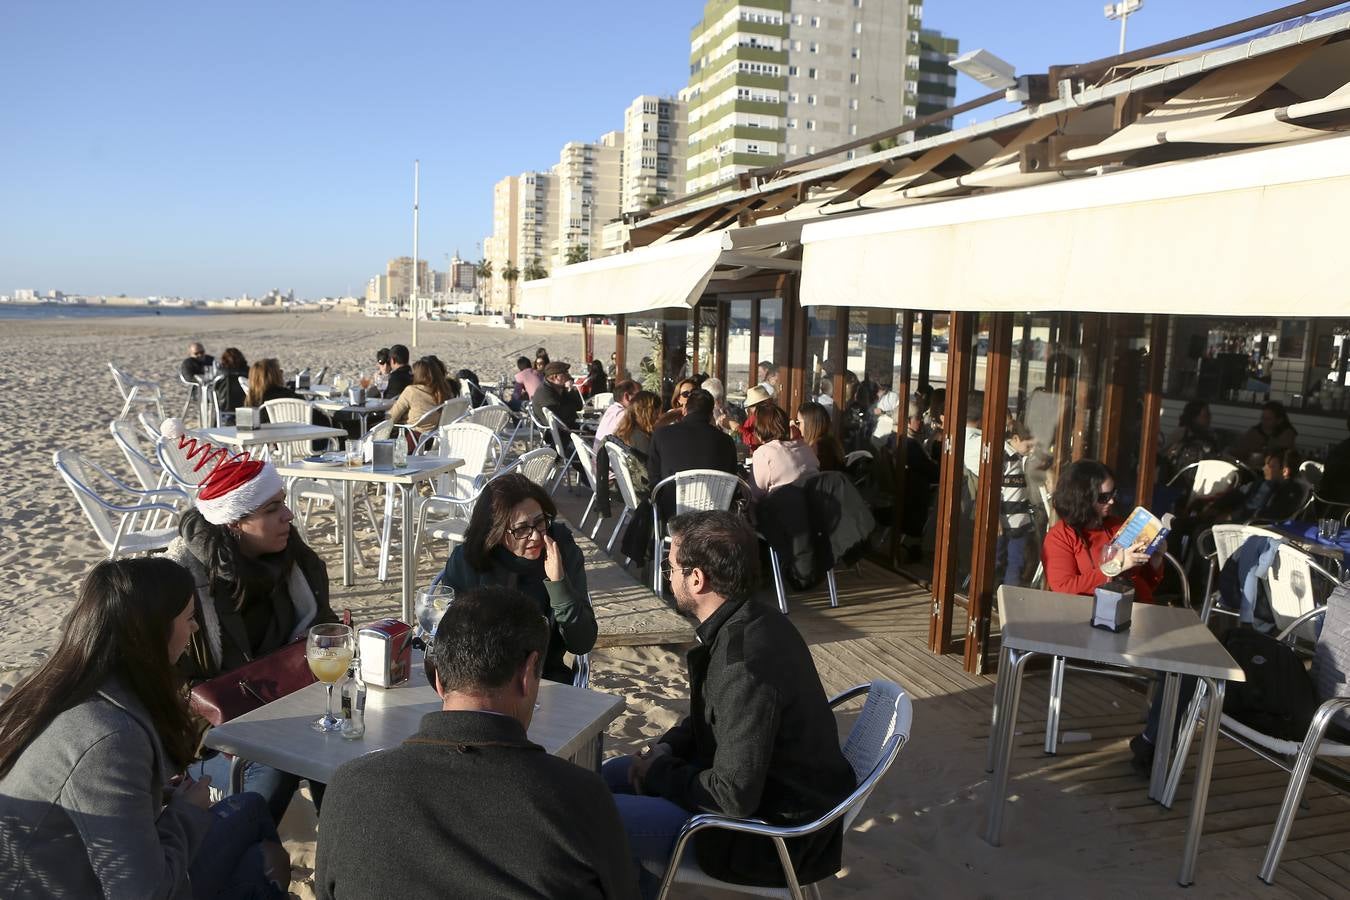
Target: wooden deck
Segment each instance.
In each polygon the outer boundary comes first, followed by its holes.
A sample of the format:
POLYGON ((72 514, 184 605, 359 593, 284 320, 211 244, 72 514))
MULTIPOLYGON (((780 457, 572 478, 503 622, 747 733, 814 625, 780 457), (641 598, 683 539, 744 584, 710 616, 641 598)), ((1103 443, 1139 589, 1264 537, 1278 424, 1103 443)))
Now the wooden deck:
MULTIPOLYGON (((928 593, 877 565, 865 562, 858 571, 839 572, 840 607, 831 610, 824 589, 789 596, 790 616, 811 647, 826 691, 833 692, 877 676, 894 679, 912 694, 916 716, 912 739, 847 839, 844 874, 827 888, 831 893, 892 897, 934 890, 941 897, 1038 896, 1137 898, 1140 893, 1196 897, 1350 897, 1350 799, 1317 780, 1310 782, 1273 887, 1262 884, 1256 876, 1287 781, 1288 774, 1224 738, 1219 741, 1194 887, 1184 890, 1175 883, 1192 792, 1193 767, 1188 769, 1172 811, 1147 799, 1147 780, 1130 770, 1128 740, 1141 729, 1147 704, 1141 689, 1118 679, 1071 672, 1066 676, 1059 754, 1047 757, 1042 750, 1048 695, 1048 666, 1028 673, 1023 690, 1003 846, 994 849, 981 840, 987 785, 984 763, 995 676, 965 673, 959 654, 938 657, 927 651, 928 593), (858 888, 850 887, 852 869, 858 870, 858 888), (876 891, 877 878, 896 880, 876 891)), ((560 489, 557 500, 569 512, 575 500, 560 489)))

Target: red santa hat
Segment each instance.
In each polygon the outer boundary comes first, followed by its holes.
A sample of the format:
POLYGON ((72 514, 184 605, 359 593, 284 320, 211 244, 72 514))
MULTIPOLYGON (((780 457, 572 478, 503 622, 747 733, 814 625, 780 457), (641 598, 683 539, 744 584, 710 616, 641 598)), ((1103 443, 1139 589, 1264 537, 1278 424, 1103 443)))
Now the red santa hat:
POLYGON ((199 511, 208 522, 219 525, 234 523, 256 511, 284 489, 283 481, 272 464, 242 456, 236 456, 218 464, 201 484, 195 502, 199 511))

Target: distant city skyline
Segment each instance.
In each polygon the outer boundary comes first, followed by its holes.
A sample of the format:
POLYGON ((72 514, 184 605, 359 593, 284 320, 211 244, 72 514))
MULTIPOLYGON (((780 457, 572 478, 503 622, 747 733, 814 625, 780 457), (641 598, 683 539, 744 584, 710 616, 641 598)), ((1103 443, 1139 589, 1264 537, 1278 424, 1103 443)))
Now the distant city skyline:
MULTIPOLYGON (((412 160, 421 158, 421 255, 438 267, 448 253, 477 261, 482 236, 492 231, 493 185, 505 176, 552 165, 562 145, 622 128, 625 107, 639 94, 674 94, 687 83, 690 30, 702 18, 703 0, 647 4, 594 0, 584 8, 511 0, 488 5, 396 1, 377 7, 346 1, 311 7, 246 1, 219 8, 155 2, 67 5, 14 0, 6 6, 6 48, 0 59, 0 108, 5 109, 6 138, 0 150, 0 295, 23 289, 84 294, 220 297, 293 289, 302 297, 361 295, 372 272, 411 252, 412 160)), ((927 0, 923 24, 959 40, 963 50, 985 47, 1025 72, 1114 54, 1120 26, 1103 18, 1101 0, 1044 0, 1033 7, 980 0, 927 0)), ((1131 49, 1275 8, 1279 0, 1150 0, 1128 23, 1131 49)), ((957 103, 985 92, 964 75, 957 81, 957 103)), ((994 113, 957 117, 958 127, 994 113)))

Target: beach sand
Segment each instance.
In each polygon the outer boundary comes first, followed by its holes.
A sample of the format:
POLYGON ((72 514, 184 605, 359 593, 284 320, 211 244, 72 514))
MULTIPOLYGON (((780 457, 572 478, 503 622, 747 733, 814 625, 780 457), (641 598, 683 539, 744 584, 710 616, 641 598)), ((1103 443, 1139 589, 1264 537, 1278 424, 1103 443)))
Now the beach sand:
MULTIPOLYGON (((0 372, 3 403, 0 539, 0 685, 13 683, 53 647, 81 574, 105 555, 51 464, 54 449, 74 447, 128 480, 130 475, 107 430, 120 405, 107 366, 109 360, 165 385, 166 411, 178 412, 185 394, 174 373, 190 339, 201 339, 212 354, 235 345, 251 360, 274 355, 290 373, 303 366, 337 366, 349 375, 371 370, 375 348, 410 339, 410 322, 332 314, 269 313, 0 321, 0 351, 9 364, 0 372)), ((993 849, 978 838, 984 810, 984 752, 992 684, 969 697, 918 696, 913 738, 848 835, 844 871, 824 889, 831 896, 884 897, 924 894, 941 897, 1093 897, 1180 896, 1173 879, 1179 856, 1180 822, 1161 831, 1124 831, 1123 815, 1095 795, 1076 800, 1058 777, 1014 777, 1004 848, 993 849)), ((687 709, 687 682, 679 646, 602 650, 593 656, 593 687, 624 696, 628 707, 608 732, 608 753, 632 752, 676 722, 687 709)), ((435 352, 454 369, 469 367, 486 380, 513 369, 511 358, 544 344, 555 359, 581 360, 581 336, 577 327, 529 324, 525 331, 428 323, 413 355, 435 352)), ((1201 882, 1187 896, 1292 896, 1279 886, 1260 887, 1250 852, 1225 865, 1223 852, 1202 856, 1201 882)), ((813 645, 823 680, 832 691, 882 670, 904 682, 907 663, 895 658, 860 664, 846 641, 813 645)), ((345 588, 334 578, 333 605, 350 608, 358 619, 397 610, 397 578, 383 586, 359 569, 356 586, 345 588)), ((296 894, 308 897, 315 834, 312 806, 294 802, 283 829, 296 866, 296 894)), ((1139 725, 1128 715, 1106 752, 1127 797, 1140 793, 1124 768, 1123 742, 1139 725)), ((340 566, 327 521, 320 517, 310 540, 336 573, 340 566)), ((794 622, 807 622, 824 603, 818 596, 809 605, 794 599, 794 622)), ((424 554, 418 580, 427 581, 440 564, 424 554)), ((596 354, 607 360, 613 340, 600 337, 596 354)), ((1028 742, 1035 742, 1035 724, 1027 723, 1028 742)), ((916 596, 920 617, 927 601, 916 596)), ((1060 756, 1061 763, 1088 758, 1060 756)), ((685 891, 680 896, 715 896, 685 891)))

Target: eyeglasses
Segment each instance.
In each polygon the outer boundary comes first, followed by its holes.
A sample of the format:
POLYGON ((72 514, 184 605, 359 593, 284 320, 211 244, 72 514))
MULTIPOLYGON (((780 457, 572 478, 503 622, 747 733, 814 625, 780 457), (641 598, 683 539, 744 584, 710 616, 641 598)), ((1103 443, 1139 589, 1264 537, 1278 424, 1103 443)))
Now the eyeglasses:
POLYGON ((530 522, 521 524, 507 529, 505 532, 517 540, 526 540, 536 532, 542 535, 548 531, 554 521, 554 517, 544 514, 530 522))
POLYGON ((672 580, 674 568, 678 568, 686 575, 695 567, 679 566, 673 566, 668 557, 662 560, 662 571, 663 577, 667 580, 672 580))
POLYGON ((1096 495, 1096 503, 1100 505, 1104 505, 1112 503, 1116 499, 1117 493, 1115 490, 1108 492, 1101 492, 1096 495))

